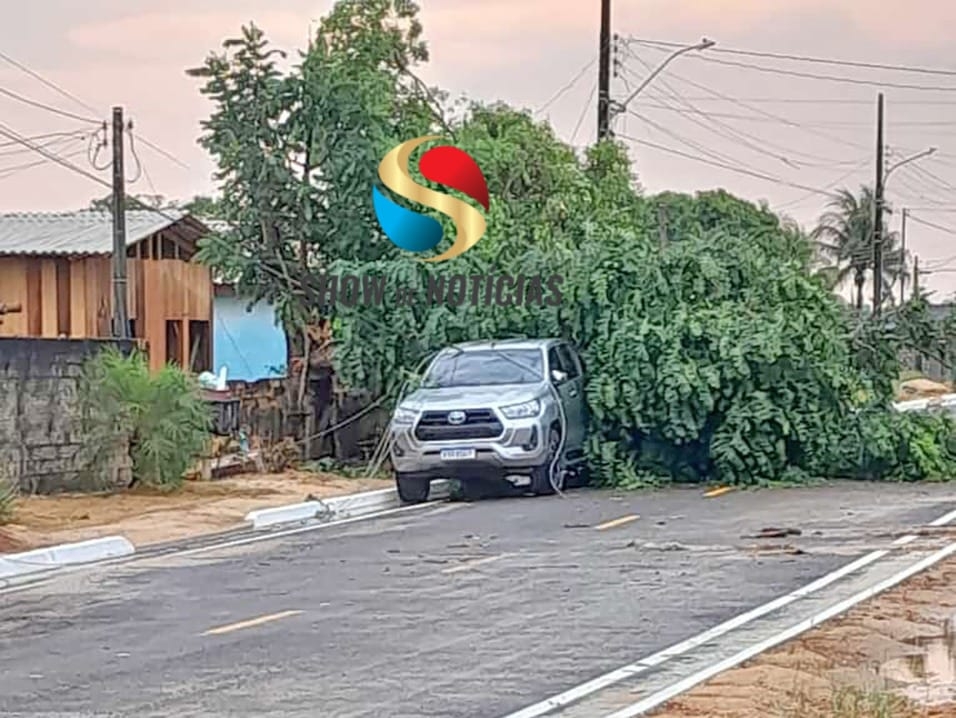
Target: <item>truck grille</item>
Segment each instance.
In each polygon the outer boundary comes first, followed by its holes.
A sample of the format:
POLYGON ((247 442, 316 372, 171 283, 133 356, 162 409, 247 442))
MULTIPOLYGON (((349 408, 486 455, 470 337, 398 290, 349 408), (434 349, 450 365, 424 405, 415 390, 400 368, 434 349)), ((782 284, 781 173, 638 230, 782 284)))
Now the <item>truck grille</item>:
POLYGON ((422 441, 438 441, 497 438, 503 431, 503 426, 493 411, 489 409, 471 409, 463 411, 465 418, 464 422, 457 424, 452 424, 449 420, 450 411, 428 411, 424 412, 415 429, 415 437, 422 441))

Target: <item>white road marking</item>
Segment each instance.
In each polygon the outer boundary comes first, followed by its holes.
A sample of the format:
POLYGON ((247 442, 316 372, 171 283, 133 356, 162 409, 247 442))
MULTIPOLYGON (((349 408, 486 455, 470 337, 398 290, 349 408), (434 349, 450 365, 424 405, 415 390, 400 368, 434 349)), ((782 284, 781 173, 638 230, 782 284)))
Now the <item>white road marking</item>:
MULTIPOLYGON (((623 681, 646 672, 668 661, 794 602, 827 586, 889 555, 893 547, 871 552, 840 568, 794 591, 755 608, 677 644, 591 680, 554 696, 503 717, 508 718, 538 718, 623 681)), ((931 522, 930 526, 943 526, 956 519, 955 510, 931 522)), ((916 539, 917 535, 906 535, 893 541, 892 547, 902 546, 916 539)))
POLYGON ((688 677, 623 709, 610 714, 605 718, 634 718, 665 703, 675 697, 707 680, 799 635, 881 593, 956 553, 956 541, 882 581, 838 603, 823 611, 739 652, 734 655, 688 677))
POLYGON ((261 616, 210 629, 204 632, 203 635, 220 635, 243 629, 257 626, 285 618, 302 614, 302 610, 287 610, 280 612, 261 616))

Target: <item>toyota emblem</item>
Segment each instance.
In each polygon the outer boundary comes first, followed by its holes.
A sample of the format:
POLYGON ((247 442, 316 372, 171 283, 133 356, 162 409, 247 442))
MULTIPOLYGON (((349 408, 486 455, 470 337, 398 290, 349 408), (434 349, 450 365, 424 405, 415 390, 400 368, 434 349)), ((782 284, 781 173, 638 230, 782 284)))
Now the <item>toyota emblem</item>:
POLYGON ((458 425, 463 424, 466 419, 466 414, 462 411, 453 411, 448 414, 447 419, 449 424, 458 425))

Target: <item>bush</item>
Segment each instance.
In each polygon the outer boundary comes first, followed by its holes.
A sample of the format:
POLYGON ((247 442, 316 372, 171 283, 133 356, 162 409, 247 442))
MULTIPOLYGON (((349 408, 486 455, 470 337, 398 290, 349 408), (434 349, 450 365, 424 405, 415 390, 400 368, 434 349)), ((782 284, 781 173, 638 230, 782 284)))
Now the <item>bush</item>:
POLYGON ((79 403, 87 456, 87 469, 98 483, 103 483, 107 468, 117 452, 127 448, 132 462, 133 482, 155 487, 174 488, 179 486, 187 469, 201 454, 208 439, 212 420, 210 408, 203 400, 195 380, 176 366, 168 365, 157 373, 151 374, 145 357, 137 351, 127 357, 111 347, 86 362, 80 384, 79 403))

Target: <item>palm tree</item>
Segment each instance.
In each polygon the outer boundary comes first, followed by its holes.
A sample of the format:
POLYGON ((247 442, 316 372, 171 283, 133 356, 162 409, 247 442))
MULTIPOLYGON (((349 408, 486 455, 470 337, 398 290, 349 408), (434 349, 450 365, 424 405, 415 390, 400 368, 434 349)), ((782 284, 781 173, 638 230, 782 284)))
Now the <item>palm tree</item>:
MULTIPOLYGON (((873 220, 875 198, 871 188, 863 186, 858 196, 846 189, 839 190, 836 197, 829 203, 827 211, 821 216, 817 226, 811 235, 818 252, 818 258, 826 263, 818 272, 833 290, 838 288, 851 278, 855 286, 855 306, 859 311, 863 306, 863 289, 867 272, 871 271, 874 239, 873 220)), ((882 234, 883 242, 883 300, 893 298, 892 287, 895 281, 905 273, 903 252, 897 247, 898 237, 897 232, 890 232, 884 221, 882 234)), ((884 201, 883 216, 888 219, 892 210, 884 201)))

